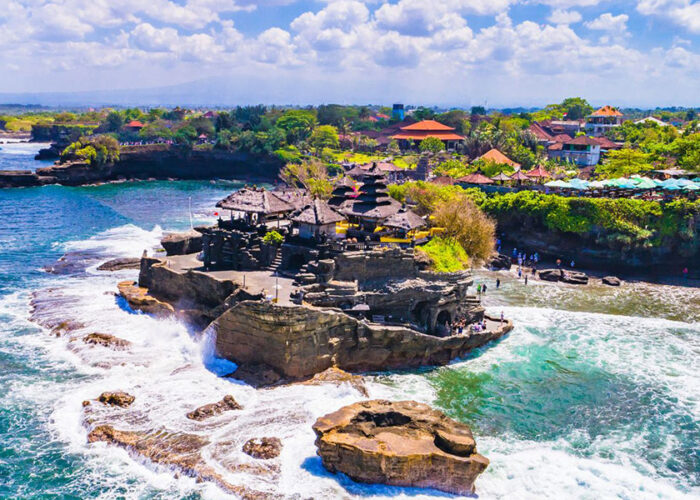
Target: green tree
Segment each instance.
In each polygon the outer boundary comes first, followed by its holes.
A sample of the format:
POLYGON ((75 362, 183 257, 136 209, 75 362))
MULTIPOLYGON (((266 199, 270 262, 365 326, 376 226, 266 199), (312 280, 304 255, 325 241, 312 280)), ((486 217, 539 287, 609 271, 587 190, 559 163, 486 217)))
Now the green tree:
POLYGON ((425 152, 437 153, 445 149, 443 141, 435 137, 427 137, 421 141, 419 147, 420 151, 425 152))
POLYGON ((117 132, 121 129, 125 122, 123 116, 120 112, 116 111, 111 111, 107 116, 105 120, 105 127, 106 131, 111 132, 117 132))
POLYGON ((310 144, 316 151, 317 156, 320 155, 324 148, 339 148, 339 137, 337 129, 333 126, 329 125, 320 125, 314 129, 310 139, 310 144))
POLYGON ((486 112, 485 107, 481 106, 472 106, 470 112, 471 115, 486 115, 486 112))
POLYGON ((167 126, 165 122, 160 120, 149 123, 142 128, 139 132, 139 137, 149 140, 160 139, 169 139, 173 137, 173 133, 167 126))
POLYGON ((432 109, 421 106, 414 111, 412 116, 417 120, 429 120, 435 118, 435 113, 432 109))
POLYGON ((329 199, 333 189, 333 186, 329 179, 327 167, 324 163, 317 159, 311 159, 296 163, 287 163, 280 174, 280 178, 287 184, 291 186, 303 186, 312 196, 324 199, 329 199))
POLYGON ((596 167, 595 172, 607 178, 624 177, 639 173, 651 169, 649 162, 649 155, 635 149, 628 148, 624 148, 616 151, 614 150, 608 153, 607 159, 603 164, 596 167))
POLYGON ((316 117, 311 111, 305 110, 288 110, 276 121, 276 126, 280 128, 286 132, 288 144, 296 144, 309 138, 316 124, 316 117))
POLYGON ((235 126, 235 117, 232 115, 224 111, 217 113, 215 121, 215 128, 217 132, 224 130, 232 130, 235 126))
POLYGON ((174 135, 174 139, 177 144, 189 146, 197 139, 198 135, 196 129, 190 125, 187 125, 177 130, 174 135))
POLYGON ((119 160, 119 154, 120 150, 118 141, 114 137, 107 135, 98 135, 94 136, 86 136, 82 137, 65 148, 61 155, 61 161, 76 160, 81 160, 92 166, 101 166, 108 163, 112 163, 119 160))
POLYGON ((589 115, 593 112, 593 108, 585 99, 578 97, 564 99, 560 105, 561 110, 566 114, 568 120, 579 120, 589 115))

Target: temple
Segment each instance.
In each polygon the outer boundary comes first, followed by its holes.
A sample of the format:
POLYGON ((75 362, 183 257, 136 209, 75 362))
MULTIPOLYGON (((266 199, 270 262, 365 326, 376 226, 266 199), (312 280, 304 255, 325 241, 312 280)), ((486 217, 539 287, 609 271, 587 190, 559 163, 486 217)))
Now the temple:
POLYGON ((433 120, 424 120, 413 124, 402 127, 399 132, 391 137, 393 139, 397 141, 402 149, 412 149, 417 147, 421 141, 429 137, 439 138, 443 142, 447 150, 454 149, 455 144, 459 141, 464 140, 464 136, 457 134, 455 128, 445 125, 433 120))

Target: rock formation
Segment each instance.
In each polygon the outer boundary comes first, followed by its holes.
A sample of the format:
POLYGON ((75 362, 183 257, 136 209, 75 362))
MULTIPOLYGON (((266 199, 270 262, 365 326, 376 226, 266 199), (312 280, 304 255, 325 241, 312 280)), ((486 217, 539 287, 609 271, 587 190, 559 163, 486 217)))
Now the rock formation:
POLYGON ((238 410, 242 408, 231 395, 226 395, 221 401, 204 405, 190 412, 186 415, 188 419, 200 421, 216 416, 224 412, 234 410, 238 410))
POLYGON ((103 263, 99 266, 97 268, 98 271, 117 271, 127 269, 139 269, 140 265, 140 258, 116 258, 103 263))
POLYGON ((134 401, 135 397, 125 392, 121 391, 116 391, 114 392, 104 392, 99 396, 98 401, 106 405, 116 406, 123 407, 127 407, 131 405, 134 401))
POLYGON ((346 406, 335 412, 319 418, 313 426, 316 437, 317 451, 325 467, 331 472, 341 472, 358 482, 433 488, 452 493, 466 495, 474 493, 474 481, 489 465, 488 459, 477 453, 475 441, 469 427, 453 420, 426 405, 411 401, 393 402, 382 400, 374 400, 346 406))
POLYGON ((602 278, 602 283, 606 285, 618 287, 621 286, 622 282, 620 279, 614 276, 607 276, 602 278))
POLYGON ((361 376, 351 374, 336 367, 331 367, 324 371, 315 375, 311 379, 301 382, 305 385, 321 385, 330 383, 331 384, 339 385, 345 383, 349 384, 361 394, 366 397, 368 397, 367 389, 361 376))
POLYGON ((585 273, 576 271, 569 271, 562 269, 545 269, 538 272, 538 275, 541 280, 547 281, 560 282, 582 285, 588 284, 589 278, 585 273))
POLYGON ((82 338, 83 342, 87 344, 98 345, 115 349, 116 350, 123 350, 132 344, 128 341, 109 334, 99 333, 95 332, 87 335, 82 338))
POLYGON ((208 328, 216 335, 216 350, 219 355, 242 365, 256 364, 271 368, 281 376, 293 380, 308 378, 333 366, 350 372, 380 370, 403 369, 428 365, 442 365, 470 351, 502 336, 513 328, 508 320, 493 330, 440 337, 424 334, 406 327, 376 324, 358 320, 336 309, 324 309, 301 306, 280 306, 264 302, 245 301, 237 304, 218 317, 208 328))
POLYGON ((169 304, 161 301, 150 295, 147 288, 140 287, 133 281, 123 281, 118 284, 119 295, 124 298, 132 309, 141 311, 161 317, 166 317, 174 314, 174 308, 169 304))
POLYGON ((280 440, 277 438, 264 437, 262 438, 254 438, 247 441, 242 448, 243 452, 257 459, 267 459, 276 458, 281 452, 282 445, 280 440))
POLYGON ((202 235, 199 231, 191 230, 183 233, 167 233, 161 240, 161 244, 166 251, 168 256, 196 253, 202 251, 202 235))
POLYGON ((512 264, 511 258, 509 256, 502 254, 495 254, 488 263, 487 268, 494 270, 508 270, 511 268, 512 264))
POLYGON ((163 431, 148 432, 140 431, 126 431, 114 429, 111 425, 98 425, 88 435, 88 443, 104 442, 122 447, 155 463, 171 467, 200 481, 210 481, 216 484, 224 490, 246 500, 265 500, 278 497, 269 493, 253 490, 247 487, 232 484, 225 480, 202 456, 202 449, 210 443, 205 437, 191 434, 163 431))

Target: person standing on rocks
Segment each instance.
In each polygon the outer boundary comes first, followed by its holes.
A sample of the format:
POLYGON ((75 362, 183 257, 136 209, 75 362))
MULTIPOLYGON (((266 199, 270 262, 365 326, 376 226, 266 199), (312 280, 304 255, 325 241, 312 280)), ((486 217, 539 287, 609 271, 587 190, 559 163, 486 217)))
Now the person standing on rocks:
POLYGON ((496 280, 496 288, 499 289, 500 287, 500 280, 498 277, 496 280))
POLYGON ((527 273, 524 278, 524 283, 526 286, 528 282, 528 278, 527 273))

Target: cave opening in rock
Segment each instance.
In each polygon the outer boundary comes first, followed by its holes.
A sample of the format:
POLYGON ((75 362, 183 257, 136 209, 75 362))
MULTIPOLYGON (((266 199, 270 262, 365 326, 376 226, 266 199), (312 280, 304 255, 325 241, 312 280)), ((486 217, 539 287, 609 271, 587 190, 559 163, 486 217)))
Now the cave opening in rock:
POLYGON ((374 423, 375 426, 380 427, 387 427, 405 425, 411 422, 411 418, 398 412, 392 411, 381 413, 361 412, 353 419, 353 423, 370 422, 374 423))

